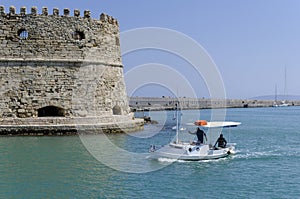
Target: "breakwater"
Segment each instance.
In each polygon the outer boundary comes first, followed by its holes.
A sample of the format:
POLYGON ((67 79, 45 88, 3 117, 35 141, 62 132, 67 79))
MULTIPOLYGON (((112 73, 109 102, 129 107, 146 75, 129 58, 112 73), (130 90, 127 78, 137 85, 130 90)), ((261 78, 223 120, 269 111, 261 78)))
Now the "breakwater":
MULTIPOLYGON (((271 100, 266 100, 244 99, 216 99, 194 98, 188 98, 184 97, 180 98, 162 97, 163 98, 155 97, 129 97, 129 105, 132 111, 155 110, 172 110, 176 109, 177 104, 180 109, 201 109, 224 108, 244 108, 265 107, 273 107, 275 101, 271 100)), ((288 99, 287 103, 291 106, 300 106, 300 101, 298 100, 293 101, 288 99)), ((277 104, 281 103, 278 100, 277 104)))

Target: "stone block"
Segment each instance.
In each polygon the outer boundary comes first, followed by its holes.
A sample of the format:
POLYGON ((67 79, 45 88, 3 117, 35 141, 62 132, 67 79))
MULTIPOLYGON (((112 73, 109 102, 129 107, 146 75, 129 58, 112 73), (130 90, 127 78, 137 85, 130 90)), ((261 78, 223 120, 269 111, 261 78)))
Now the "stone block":
POLYGON ((37 7, 33 6, 32 8, 31 6, 31 14, 35 16, 37 15, 38 11, 37 7))
POLYGON ((20 113, 25 113, 26 112, 25 109, 18 109, 17 112, 20 113))
POLYGON ((74 11, 74 15, 75 17, 79 17, 80 15, 80 10, 76 9, 74 11))
POLYGON ((70 12, 71 11, 67 8, 65 8, 64 11, 64 16, 69 16, 70 12))
POLYGON ((89 10, 85 10, 84 13, 84 18, 90 18, 90 16, 91 12, 89 10))
POLYGON ((26 13, 26 7, 21 7, 20 9, 20 13, 21 15, 25 15, 26 13))
POLYGON ((42 10, 42 15, 47 16, 48 16, 48 8, 47 7, 43 7, 42 10))
POLYGON ((4 15, 5 13, 5 7, 4 6, 0 6, 0 15, 4 15))
POLYGON ((16 8, 14 6, 10 6, 9 11, 10 16, 11 15, 15 15, 16 13, 16 8))
POLYGON ((53 16, 59 16, 59 9, 57 8, 53 8, 53 16))

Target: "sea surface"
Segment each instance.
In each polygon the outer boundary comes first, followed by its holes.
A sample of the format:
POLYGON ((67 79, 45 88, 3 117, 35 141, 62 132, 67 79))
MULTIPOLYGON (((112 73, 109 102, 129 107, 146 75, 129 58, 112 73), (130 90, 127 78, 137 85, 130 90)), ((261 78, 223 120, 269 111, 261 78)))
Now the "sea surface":
MULTIPOLYGON (((176 123, 173 111, 150 112, 150 117, 160 123, 145 126, 144 131, 129 134, 105 135, 87 137, 72 136, 42 137, 0 137, 0 198, 181 198, 300 198, 300 107, 284 107, 280 108, 260 108, 226 109, 226 120, 242 122, 240 126, 223 133, 228 141, 236 143, 237 153, 223 159, 206 161, 180 161, 167 159, 153 160, 146 157, 150 144, 165 145, 174 137, 175 133, 172 128, 176 123), (109 141, 103 144, 101 140, 109 141), (97 143, 104 145, 98 147, 97 143)), ((181 126, 198 119, 211 120, 211 110, 189 110, 180 112, 181 126)), ((193 125, 186 128, 193 130, 193 125)), ((186 131, 179 134, 184 136, 186 131)))

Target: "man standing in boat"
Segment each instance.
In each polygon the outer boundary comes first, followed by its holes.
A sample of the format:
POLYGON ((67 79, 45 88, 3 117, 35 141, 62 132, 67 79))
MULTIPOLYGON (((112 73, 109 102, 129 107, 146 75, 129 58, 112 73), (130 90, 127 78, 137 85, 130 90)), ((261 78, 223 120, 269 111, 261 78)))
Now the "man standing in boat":
POLYGON ((204 131, 198 127, 195 133, 193 133, 189 131, 190 134, 196 134, 197 138, 197 140, 196 144, 199 145, 204 143, 204 136, 207 142, 207 137, 204 131))
POLYGON ((204 136, 207 142, 207 138, 205 132, 198 127, 197 130, 196 134, 197 136, 197 140, 198 138, 197 144, 203 144, 204 142, 204 136))

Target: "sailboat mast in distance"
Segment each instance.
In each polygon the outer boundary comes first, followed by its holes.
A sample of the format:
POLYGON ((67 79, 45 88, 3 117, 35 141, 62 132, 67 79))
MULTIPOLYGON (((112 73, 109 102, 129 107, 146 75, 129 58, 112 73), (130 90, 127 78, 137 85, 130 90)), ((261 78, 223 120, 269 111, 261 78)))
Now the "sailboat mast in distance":
POLYGON ((275 84, 275 97, 274 95, 275 98, 273 104, 274 107, 277 107, 278 106, 277 101, 277 84, 275 84))
POLYGON ((286 80, 287 74, 287 70, 285 66, 285 72, 284 85, 284 98, 286 101, 287 89, 287 78, 286 80))
POLYGON ((285 70, 284 83, 284 99, 279 106, 281 107, 285 107, 290 105, 286 102, 287 94, 287 77, 286 79, 287 75, 287 70, 285 66, 285 70))
POLYGON ((275 101, 277 104, 277 84, 275 84, 275 101))

